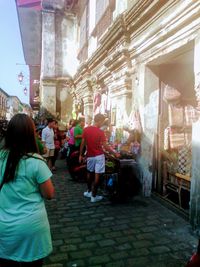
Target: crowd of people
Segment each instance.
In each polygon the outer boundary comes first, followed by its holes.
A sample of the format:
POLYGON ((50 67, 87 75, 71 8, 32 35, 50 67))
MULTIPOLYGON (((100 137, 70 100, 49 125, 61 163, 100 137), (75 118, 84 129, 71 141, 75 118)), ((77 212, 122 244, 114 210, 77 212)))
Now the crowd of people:
POLYGON ((66 131, 60 131, 57 122, 53 118, 49 118, 43 123, 34 123, 33 119, 25 114, 16 114, 8 123, 4 124, 3 130, 1 134, 0 159, 0 262, 0 267, 30 266, 39 267, 43 265, 43 260, 52 250, 52 244, 49 224, 45 207, 44 199, 52 199, 54 196, 54 188, 51 178, 56 168, 56 161, 60 153, 67 158, 75 151, 80 151, 79 161, 83 161, 83 153, 87 158, 87 191, 82 194, 90 198, 91 202, 96 202, 101 200, 102 196, 97 195, 100 174, 105 172, 105 158, 104 154, 105 149, 119 158, 119 154, 107 143, 107 138, 104 132, 101 128, 105 121, 105 117, 101 114, 97 114, 94 118, 94 125, 85 126, 85 118, 81 116, 79 120, 70 120, 69 126, 66 131))
POLYGON ((43 121, 39 123, 28 116, 24 114, 17 114, 8 122, 3 121, 0 133, 0 238, 0 267, 31 266, 38 267, 43 265, 43 260, 52 250, 52 244, 49 224, 45 207, 44 199, 52 199, 54 196, 54 188, 51 178, 56 169, 56 161, 59 157, 64 158, 70 167, 69 160, 73 153, 78 153, 78 160, 80 164, 86 159, 87 181, 87 190, 83 192, 83 196, 89 198, 92 203, 100 201, 104 198, 98 194, 98 189, 100 181, 100 176, 105 173, 105 153, 109 153, 118 159, 120 155, 109 142, 111 137, 108 120, 104 115, 100 114, 95 115, 93 124, 85 125, 85 118, 80 116, 79 120, 70 119, 68 127, 64 130, 60 129, 56 120, 52 118, 47 118, 43 121))

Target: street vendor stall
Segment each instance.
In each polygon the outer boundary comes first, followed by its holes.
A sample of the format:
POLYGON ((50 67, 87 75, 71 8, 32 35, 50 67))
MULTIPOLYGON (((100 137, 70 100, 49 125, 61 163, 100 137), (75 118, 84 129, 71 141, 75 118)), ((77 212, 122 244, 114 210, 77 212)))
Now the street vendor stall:
POLYGON ((108 194, 109 199, 113 202, 122 202, 127 201, 131 199, 136 195, 139 194, 141 188, 140 181, 140 171, 139 166, 135 159, 133 154, 131 159, 131 154, 129 154, 128 158, 124 158, 123 159, 124 155, 123 153, 122 158, 116 158, 108 154, 106 154, 106 171, 103 178, 104 178, 104 188, 108 194))

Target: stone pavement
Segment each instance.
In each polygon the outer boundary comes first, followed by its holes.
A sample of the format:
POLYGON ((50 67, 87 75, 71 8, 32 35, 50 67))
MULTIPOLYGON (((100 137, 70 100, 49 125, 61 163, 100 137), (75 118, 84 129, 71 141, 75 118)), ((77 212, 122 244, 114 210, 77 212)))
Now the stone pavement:
POLYGON ((86 184, 72 181, 68 173, 64 161, 57 161, 58 169, 53 178, 56 189, 56 198, 46 203, 52 234, 54 251, 45 261, 44 267, 77 267, 81 266, 92 267, 161 267, 182 267, 196 248, 197 244, 197 239, 188 222, 183 219, 153 199, 140 196, 135 197, 132 201, 126 204, 112 204, 107 200, 97 203, 91 203, 89 199, 83 197, 83 193, 86 188, 86 184))

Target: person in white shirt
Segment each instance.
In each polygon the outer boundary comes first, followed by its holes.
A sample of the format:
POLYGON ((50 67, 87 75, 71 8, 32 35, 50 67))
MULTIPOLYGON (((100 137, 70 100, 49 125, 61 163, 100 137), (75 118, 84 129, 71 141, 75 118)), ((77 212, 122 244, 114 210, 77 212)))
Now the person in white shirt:
POLYGON ((53 130, 55 122, 56 121, 51 118, 49 118, 48 120, 47 118, 48 124, 42 131, 42 140, 45 144, 47 151, 45 155, 42 155, 46 158, 47 162, 47 166, 48 165, 51 171, 52 167, 52 159, 54 155, 55 148, 54 139, 54 130, 53 130))

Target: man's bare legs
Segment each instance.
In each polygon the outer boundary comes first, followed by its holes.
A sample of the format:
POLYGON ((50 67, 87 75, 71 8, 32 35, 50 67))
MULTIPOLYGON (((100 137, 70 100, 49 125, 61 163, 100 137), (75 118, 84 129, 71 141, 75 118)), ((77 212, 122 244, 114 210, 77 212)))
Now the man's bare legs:
POLYGON ((98 196, 97 193, 98 188, 100 179, 100 174, 98 173, 88 172, 87 175, 87 183, 88 191, 83 193, 85 197, 89 197, 91 198, 91 202, 94 202, 102 200, 103 198, 102 196, 98 196))
POLYGON ((94 173, 88 171, 87 174, 87 182, 88 192, 91 192, 92 190, 92 186, 94 173))
POLYGON ((95 197, 97 195, 98 185, 99 187, 100 174, 98 173, 88 172, 87 175, 87 184, 88 192, 91 192, 93 197, 95 197))
POLYGON ((92 186, 92 195, 94 198, 97 194, 98 186, 99 186, 100 174, 99 173, 95 173, 95 175, 92 186))

